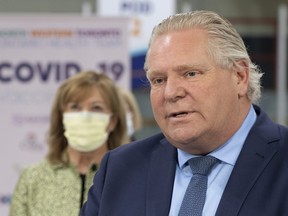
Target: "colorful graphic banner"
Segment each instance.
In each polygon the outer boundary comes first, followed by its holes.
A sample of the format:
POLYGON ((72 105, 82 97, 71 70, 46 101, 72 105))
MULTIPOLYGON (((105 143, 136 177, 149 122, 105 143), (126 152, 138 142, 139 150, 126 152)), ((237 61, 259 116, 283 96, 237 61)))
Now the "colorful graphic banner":
POLYGON ((47 152, 45 136, 48 128, 50 111, 55 92, 62 81, 82 70, 94 70, 105 73, 117 82, 117 84, 126 88, 131 88, 131 66, 129 50, 129 33, 128 29, 129 19, 120 17, 108 18, 72 16, 18 16, 0 16, 0 108, 1 116, 0 133, 1 137, 0 166, 1 179, 0 190, 0 211, 2 216, 8 216, 9 205, 14 188, 21 170, 28 165, 43 159, 47 152))

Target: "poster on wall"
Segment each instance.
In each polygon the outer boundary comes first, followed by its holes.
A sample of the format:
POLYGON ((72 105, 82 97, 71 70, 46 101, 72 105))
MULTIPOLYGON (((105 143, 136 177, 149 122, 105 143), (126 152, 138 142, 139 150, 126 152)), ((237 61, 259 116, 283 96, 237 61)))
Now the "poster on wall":
POLYGON ((83 17, 74 15, 60 16, 38 16, 32 15, 18 16, 6 15, 0 17, 0 108, 1 118, 0 130, 1 140, 0 163, 1 182, 0 187, 0 208, 1 216, 8 216, 10 200, 20 173, 23 168, 44 158, 47 152, 45 136, 48 129, 50 110, 55 93, 60 83, 69 77, 84 70, 94 70, 106 74, 114 80, 118 85, 129 89, 131 85, 131 66, 129 50, 129 33, 128 29, 129 19, 121 17, 107 18, 101 17, 83 17))
POLYGON ((97 0, 97 11, 98 15, 103 16, 126 16, 130 18, 129 29, 131 39, 130 42, 130 51, 132 62, 132 88, 139 88, 146 84, 141 80, 145 80, 145 74, 143 68, 144 61, 150 36, 154 26, 162 20, 170 15, 175 14, 176 10, 176 1, 174 0, 117 0, 97 0))

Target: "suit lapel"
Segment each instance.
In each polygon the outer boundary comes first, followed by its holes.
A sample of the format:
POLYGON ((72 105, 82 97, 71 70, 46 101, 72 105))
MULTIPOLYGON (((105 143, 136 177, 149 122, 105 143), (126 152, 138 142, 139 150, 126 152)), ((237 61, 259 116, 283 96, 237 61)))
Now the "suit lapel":
POLYGON ((262 113, 258 118, 255 124, 249 134, 232 172, 221 199, 217 210, 216 215, 226 215, 233 216, 238 214, 243 204, 251 189, 258 179, 262 173, 264 169, 269 163, 274 155, 278 150, 279 133, 274 123, 270 122, 266 116, 262 113))
POLYGON ((160 141, 158 146, 153 153, 151 157, 150 164, 150 168, 147 185, 147 215, 152 216, 167 216, 169 213, 172 194, 176 164, 177 155, 176 150, 166 139, 160 141))

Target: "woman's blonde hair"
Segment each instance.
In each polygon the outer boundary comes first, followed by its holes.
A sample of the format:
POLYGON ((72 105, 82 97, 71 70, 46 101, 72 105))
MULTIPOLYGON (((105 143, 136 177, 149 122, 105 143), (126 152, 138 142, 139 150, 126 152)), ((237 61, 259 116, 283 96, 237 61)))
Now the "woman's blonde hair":
POLYGON ((49 151, 46 158, 52 163, 67 163, 63 157, 63 153, 66 149, 68 145, 67 140, 64 135, 64 127, 62 121, 64 109, 67 104, 72 101, 81 101, 88 97, 91 90, 96 86, 108 107, 113 114, 113 117, 116 122, 114 130, 109 134, 108 141, 108 149, 111 150, 121 145, 127 141, 126 122, 124 103, 119 94, 118 89, 113 80, 104 74, 93 71, 83 71, 69 78, 58 88, 51 112, 50 125, 48 136, 49 151))
POLYGON ((125 89, 121 87, 119 87, 120 92, 122 97, 124 101, 127 106, 128 109, 131 113, 133 117, 132 116, 133 122, 133 126, 135 131, 140 130, 142 127, 142 118, 140 110, 136 99, 133 93, 127 89, 125 89))

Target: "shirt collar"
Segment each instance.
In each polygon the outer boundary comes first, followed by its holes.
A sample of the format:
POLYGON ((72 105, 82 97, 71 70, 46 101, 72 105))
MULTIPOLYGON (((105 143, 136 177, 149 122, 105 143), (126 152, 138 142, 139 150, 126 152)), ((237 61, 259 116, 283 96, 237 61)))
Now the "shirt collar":
MULTIPOLYGON (((209 154, 210 155, 215 157, 223 162, 227 163, 233 166, 234 166, 242 148, 249 132, 256 120, 257 116, 255 111, 252 105, 251 106, 247 116, 246 117, 241 126, 236 132, 229 140, 209 154)), ((196 157, 196 155, 192 155, 179 149, 177 149, 178 153, 178 163, 180 168, 182 169, 185 165, 186 162, 190 159, 194 157, 196 157)))

